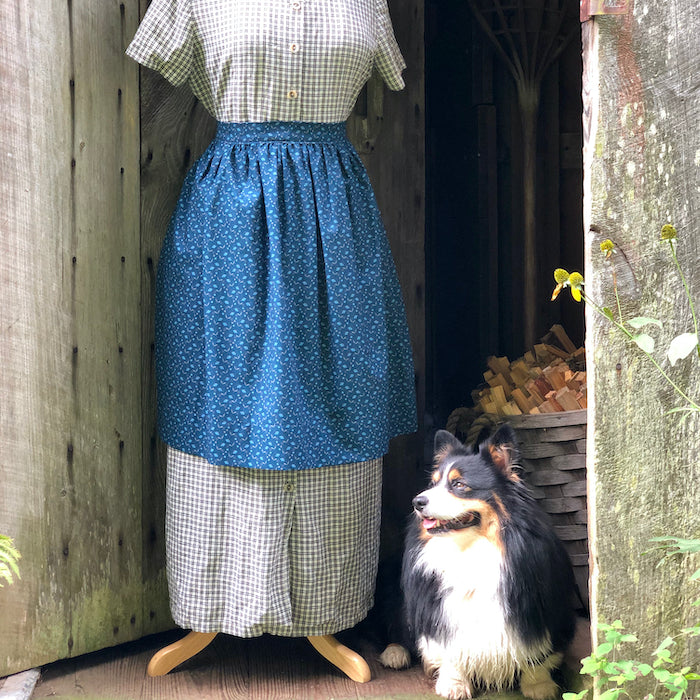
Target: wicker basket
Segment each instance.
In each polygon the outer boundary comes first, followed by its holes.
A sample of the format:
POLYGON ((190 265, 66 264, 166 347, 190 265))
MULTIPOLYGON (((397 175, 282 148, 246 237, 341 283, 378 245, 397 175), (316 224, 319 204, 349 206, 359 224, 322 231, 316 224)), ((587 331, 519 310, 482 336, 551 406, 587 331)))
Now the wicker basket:
POLYGON ((587 524, 586 459, 586 438, 587 416, 586 410, 546 414, 515 416, 506 418, 515 430, 520 444, 521 463, 525 472, 524 477, 530 486, 534 496, 552 520, 555 530, 569 553, 579 589, 588 608, 588 597, 589 558, 587 524))
POLYGON ((549 514, 555 529, 570 556, 579 589, 584 602, 588 608, 588 584, 589 566, 587 521, 586 460, 586 438, 587 410, 516 416, 481 416, 468 427, 470 420, 474 421, 474 414, 471 409, 457 409, 448 419, 448 430, 470 442, 483 426, 490 421, 495 424, 507 421, 512 425, 518 438, 524 477, 542 508, 549 514))

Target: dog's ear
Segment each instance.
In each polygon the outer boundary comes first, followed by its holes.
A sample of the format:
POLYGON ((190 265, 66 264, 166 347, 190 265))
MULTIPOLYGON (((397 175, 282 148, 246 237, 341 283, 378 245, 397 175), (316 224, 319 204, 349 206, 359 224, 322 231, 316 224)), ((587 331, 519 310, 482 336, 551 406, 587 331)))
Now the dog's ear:
POLYGON ((482 445, 481 452, 482 456, 490 458, 490 460, 503 475, 510 480, 515 481, 519 481, 519 476, 514 470, 519 458, 517 447, 517 441, 515 433, 512 427, 507 423, 500 426, 493 436, 482 445))
POLYGON ((445 430, 438 430, 435 435, 434 442, 434 450, 436 461, 438 461, 444 457, 448 452, 458 449, 464 449, 464 445, 451 433, 445 430))

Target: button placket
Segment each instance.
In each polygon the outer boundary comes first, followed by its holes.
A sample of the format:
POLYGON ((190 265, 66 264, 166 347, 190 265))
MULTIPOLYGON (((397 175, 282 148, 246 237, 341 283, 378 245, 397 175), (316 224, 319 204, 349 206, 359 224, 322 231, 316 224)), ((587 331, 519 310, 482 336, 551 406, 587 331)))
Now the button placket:
POLYGON ((302 88, 301 79, 302 75, 301 42, 303 37, 304 23, 303 0, 290 0, 290 7, 293 20, 289 23, 288 46, 290 57, 288 64, 289 68, 289 81, 286 96, 290 104, 289 112, 293 119, 299 119, 301 114, 300 93, 302 88))

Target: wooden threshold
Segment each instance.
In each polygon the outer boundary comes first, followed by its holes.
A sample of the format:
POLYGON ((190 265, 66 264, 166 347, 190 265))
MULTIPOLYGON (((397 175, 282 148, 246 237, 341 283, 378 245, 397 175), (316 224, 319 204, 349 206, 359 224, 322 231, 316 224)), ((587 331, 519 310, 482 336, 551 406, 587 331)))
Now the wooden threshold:
MULTIPOLYGON (((354 700, 372 697, 376 700, 433 700, 439 697, 432 692, 432 685, 418 664, 402 672, 384 669, 377 661, 379 649, 372 643, 350 632, 338 638, 364 656, 371 668, 372 680, 367 683, 354 683, 321 656, 306 639, 290 639, 268 636, 252 639, 241 639, 219 634, 209 646, 165 676, 149 677, 145 670, 153 654, 185 634, 179 630, 148 637, 137 641, 72 659, 60 661, 45 667, 31 699, 60 698, 67 700, 354 700)), ((520 693, 509 692, 478 696, 483 700, 522 700, 520 693)))

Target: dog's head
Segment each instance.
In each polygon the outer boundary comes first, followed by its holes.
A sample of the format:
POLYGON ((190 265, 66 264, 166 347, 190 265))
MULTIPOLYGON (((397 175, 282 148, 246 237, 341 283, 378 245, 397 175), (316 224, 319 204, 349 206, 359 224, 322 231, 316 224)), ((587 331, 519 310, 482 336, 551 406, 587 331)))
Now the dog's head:
POLYGON ((414 510, 422 528, 421 537, 428 539, 433 537, 458 536, 465 548, 478 537, 485 537, 499 545, 501 525, 509 516, 504 500, 507 489, 520 486, 520 480, 514 470, 517 460, 516 441, 513 429, 505 423, 489 438, 473 449, 466 447, 449 432, 439 430, 435 437, 435 456, 434 469, 431 476, 432 486, 418 495, 413 500, 414 510))

